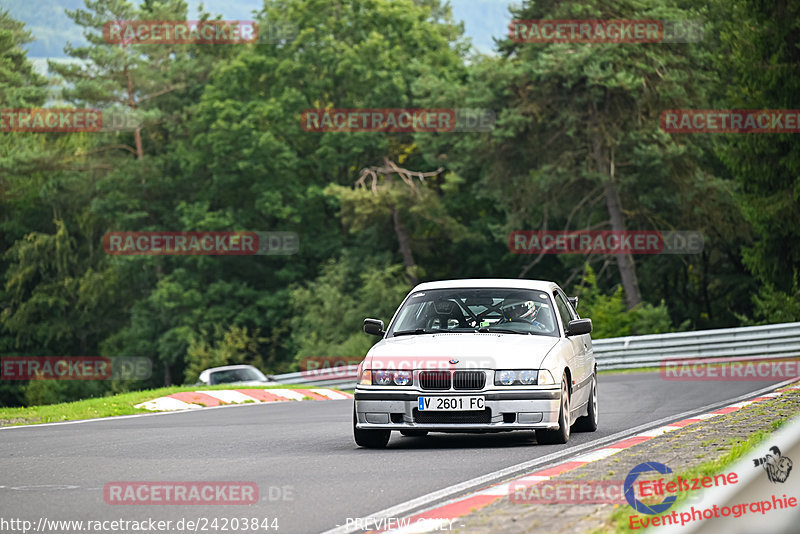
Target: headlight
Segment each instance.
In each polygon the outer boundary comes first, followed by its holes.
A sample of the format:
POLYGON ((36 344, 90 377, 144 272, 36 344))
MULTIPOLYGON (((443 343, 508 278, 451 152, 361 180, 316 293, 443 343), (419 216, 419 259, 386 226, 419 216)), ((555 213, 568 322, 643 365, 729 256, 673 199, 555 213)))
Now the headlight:
POLYGON ((524 385, 530 385, 536 383, 537 375, 536 371, 529 370, 525 370, 518 373, 517 378, 520 383, 524 385))
POLYGON ((395 371, 393 379, 394 383, 399 386, 405 386, 410 384, 412 379, 412 373, 409 371, 395 371))
POLYGON ((499 381, 500 385, 511 385, 515 382, 516 378, 514 371, 502 371, 497 374, 496 383, 499 381))
POLYGON ((536 370, 499 370, 495 372, 495 385, 509 386, 516 385, 534 385, 553 384, 552 377, 548 371, 544 370, 540 371, 536 370), (541 378, 549 377, 550 382, 543 382, 541 378))
POLYGON ((385 386, 393 385, 404 386, 412 385, 412 371, 384 370, 375 370, 373 371, 365 371, 362 377, 361 384, 367 384, 385 386), (366 381, 367 377, 367 373, 370 373, 370 381, 366 381))
POLYGON ((373 385, 387 385, 391 384, 392 380, 392 373, 389 371, 380 370, 373 373, 373 385))

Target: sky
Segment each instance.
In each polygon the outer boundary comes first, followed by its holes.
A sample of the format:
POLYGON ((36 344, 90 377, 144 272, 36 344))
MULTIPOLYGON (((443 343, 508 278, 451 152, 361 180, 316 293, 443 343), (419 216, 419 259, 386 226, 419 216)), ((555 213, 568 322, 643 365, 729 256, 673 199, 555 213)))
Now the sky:
MULTIPOLYGON (((9 11, 13 17, 25 22, 37 41, 27 45, 30 59, 43 58, 64 58, 63 48, 68 40, 79 45, 80 35, 72 22, 63 12, 65 7, 74 8, 83 4, 83 0, 0 0, 0 6, 9 11)), ((492 53, 494 47, 492 36, 501 37, 506 33, 509 20, 508 7, 512 0, 450 0, 455 19, 465 22, 465 32, 477 50, 484 53, 492 53)), ((190 15, 197 13, 197 6, 202 2, 206 11, 222 15, 223 19, 234 19, 247 20, 252 18, 252 12, 263 4, 263 0, 187 0, 190 15)), ((37 63, 44 63, 43 59, 37 63)))
MULTIPOLYGON (((507 28, 510 17, 507 6, 513 2, 510 0, 450 0, 455 19, 465 22, 465 34, 472 38, 473 45, 480 51, 486 53, 491 53, 493 49, 492 36, 502 36, 507 32, 507 28)), ((223 18, 238 19, 248 19, 251 15, 252 5, 262 6, 261 0, 202 0, 207 11, 221 13, 223 18)), ((190 7, 190 13, 196 12, 197 6, 201 0, 187 0, 190 7)))

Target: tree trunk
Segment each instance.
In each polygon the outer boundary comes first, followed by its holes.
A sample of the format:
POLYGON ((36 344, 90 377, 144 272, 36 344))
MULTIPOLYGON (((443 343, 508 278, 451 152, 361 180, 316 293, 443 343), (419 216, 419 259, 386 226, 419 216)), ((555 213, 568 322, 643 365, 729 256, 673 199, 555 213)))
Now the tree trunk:
MULTIPOLYGON (((128 105, 131 113, 134 114, 137 108, 137 103, 135 97, 135 91, 131 74, 128 66, 126 62, 124 69, 124 73, 127 79, 128 105)), ((141 127, 137 127, 134 131, 135 147, 137 158, 138 160, 142 160, 144 155, 143 150, 143 146, 141 134, 141 127)))
POLYGON ((399 212, 396 207, 392 207, 391 212, 394 226, 399 246, 400 253, 403 259, 403 263, 406 269, 406 273, 412 285, 416 285, 418 281, 416 274, 416 267, 410 245, 410 241, 407 230, 402 221, 399 212))
MULTIPOLYGON (((593 139, 593 154, 598 173, 607 174, 608 177, 604 184, 605 197, 612 230, 616 232, 622 232, 626 230, 621 202, 615 180, 614 158, 613 150, 610 158, 606 158, 600 130, 595 128, 593 139)), ((618 268, 626 300, 627 309, 630 309, 641 303, 641 296, 633 256, 629 253, 615 254, 618 268)))
MULTIPOLYGON (((629 253, 615 254, 626 300, 627 308, 630 309, 641 303, 641 296, 633 256, 629 253)), ((607 206, 611 222, 612 230, 620 232, 626 230, 623 216, 621 204, 616 186, 610 179, 605 185, 606 199, 607 206)))
POLYGON ((144 156, 142 139, 141 132, 141 128, 137 127, 134 132, 134 136, 136 149, 137 159, 142 160, 144 156))

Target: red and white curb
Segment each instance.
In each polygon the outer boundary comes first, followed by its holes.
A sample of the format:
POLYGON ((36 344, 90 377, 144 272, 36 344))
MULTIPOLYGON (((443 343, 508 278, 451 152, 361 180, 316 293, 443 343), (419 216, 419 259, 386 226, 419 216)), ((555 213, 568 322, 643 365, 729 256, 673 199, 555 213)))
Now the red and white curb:
POLYGON ((219 390, 180 392, 135 405, 136 408, 141 408, 153 411, 170 411, 187 410, 226 405, 254 403, 312 400, 330 400, 353 399, 352 395, 339 391, 321 388, 309 389, 287 389, 276 388, 272 389, 253 389, 219 390))
POLYGON ((509 494, 509 488, 514 484, 514 491, 523 491, 534 485, 592 462, 606 458, 633 446, 669 432, 674 431, 707 419, 737 411, 752 404, 779 396, 786 390, 800 390, 800 384, 795 384, 749 400, 735 403, 708 413, 699 415, 647 431, 569 459, 554 466, 527 474, 503 483, 493 485, 437 507, 404 519, 405 526, 400 528, 380 531, 392 534, 420 534, 438 530, 460 518, 487 506, 509 494))

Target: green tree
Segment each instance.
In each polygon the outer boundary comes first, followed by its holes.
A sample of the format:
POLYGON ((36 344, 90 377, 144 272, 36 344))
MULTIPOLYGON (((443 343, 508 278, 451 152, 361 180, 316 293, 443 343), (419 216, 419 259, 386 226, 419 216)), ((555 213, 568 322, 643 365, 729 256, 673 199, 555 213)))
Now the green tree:
MULTIPOLYGON (((470 146, 485 159, 478 162, 486 171, 482 180, 489 195, 507 211, 505 233, 528 226, 543 229, 609 229, 618 231, 652 226, 651 216, 678 203, 670 190, 691 188, 692 168, 677 168, 675 159, 682 150, 657 127, 660 110, 703 97, 702 51, 683 45, 592 44, 570 43, 533 44, 505 41, 500 45, 501 59, 476 62, 470 81, 479 86, 466 92, 475 100, 483 99, 483 107, 501 109, 495 131, 470 146)), ((596 1, 588 2, 531 2, 511 11, 514 19, 688 19, 690 14, 664 2, 643 4, 596 1)), ((619 254, 614 257, 629 309, 642 301, 633 256, 619 254)), ((524 258, 527 263, 520 275, 525 276, 539 259, 524 258)), ((580 271, 582 259, 570 264, 580 271)))
MULTIPOLYGON (((800 263, 800 140, 796 134, 728 134, 717 144, 717 151, 739 184, 739 201, 754 233, 754 242, 743 250, 743 259, 748 268, 763 281, 784 292, 792 291, 795 270, 800 263)), ((736 0, 716 4, 725 18, 717 27, 720 44, 717 60, 723 86, 722 106, 734 109, 796 109, 800 85, 800 3, 781 0, 736 0)))
MULTIPOLYGON (((25 355, 85 355, 94 353, 105 329, 118 327, 111 313, 114 277, 103 265, 95 245, 97 228, 86 207, 92 196, 93 184, 83 179, 81 168, 85 165, 85 149, 89 143, 86 134, 54 134, 11 132, 0 135, 0 244, 3 285, 0 291, 0 353, 25 355)), ((41 107, 47 99, 48 81, 35 73, 20 45, 30 41, 30 35, 4 12, 0 12, 0 108, 41 107)), ((37 381, 26 387, 24 383, 11 385, 3 384, 0 403, 24 402, 24 390, 37 391, 46 397, 46 392, 59 390, 73 398, 102 391, 104 386, 73 383, 57 385, 51 381, 37 381)))
MULTIPOLYGON (((180 207, 190 205, 197 186, 194 176, 182 170, 175 154, 184 152, 195 134, 187 125, 215 63, 235 55, 234 45, 172 44, 118 44, 107 42, 102 30, 109 21, 146 20, 187 20, 187 3, 183 0, 150 1, 135 3, 124 0, 89 0, 85 9, 68 10, 67 14, 83 29, 88 45, 66 48, 68 55, 82 61, 71 64, 50 64, 65 82, 64 97, 78 105, 101 107, 105 115, 126 117, 125 127, 96 135, 89 153, 97 175, 97 197, 91 203, 91 214, 105 225, 105 230, 225 230, 213 223, 235 224, 231 218, 209 217, 205 222, 180 207)), ((193 336, 201 331, 214 332, 188 305, 215 307, 213 300, 230 285, 223 280, 205 302, 192 287, 219 272, 188 276, 186 266, 205 262, 189 258, 165 258, 159 256, 107 259, 117 278, 126 282, 126 298, 119 298, 117 317, 123 317, 127 324, 108 334, 101 347, 112 354, 141 355, 153 358, 156 369, 161 369, 161 384, 171 384, 174 376, 183 377, 183 360, 193 336)), ((238 314, 231 301, 228 318, 238 314)), ((209 15, 200 11, 199 20, 209 20, 209 15)))
POLYGON ((397 307, 410 289, 404 273, 404 266, 383 264, 365 265, 351 256, 345 256, 339 259, 327 262, 318 278, 292 290, 291 299, 293 318, 291 327, 292 337, 297 348, 297 362, 307 357, 339 356, 360 359, 377 339, 364 334, 362 329, 363 319, 368 317, 382 319, 387 326, 397 307))
POLYGON ((442 188, 435 180, 444 169, 428 172, 417 172, 402 168, 386 158, 383 166, 373 166, 363 169, 354 189, 334 184, 329 185, 324 191, 337 197, 342 209, 342 221, 352 232, 359 233, 372 226, 384 227, 389 226, 396 237, 398 248, 409 280, 414 286, 424 274, 414 258, 414 249, 437 240, 447 239, 452 242, 458 243, 469 237, 467 230, 453 217, 449 214, 441 198, 442 188))
MULTIPOLYGON (((322 264, 348 250, 367 260, 390 251, 403 261, 390 219, 359 226, 357 235, 350 235, 339 220, 340 209, 349 210, 348 199, 325 187, 335 183, 350 190, 362 169, 377 165, 387 158, 410 166, 422 162, 411 135, 358 133, 314 133, 303 130, 300 118, 303 111, 312 108, 415 107, 412 81, 430 73, 461 68, 459 49, 451 45, 460 32, 437 2, 371 0, 365 1, 280 0, 267 2, 259 18, 262 27, 298 27, 296 38, 273 40, 242 48, 234 59, 216 66, 191 123, 197 133, 180 152, 182 171, 193 178, 197 191, 180 207, 186 221, 220 220, 237 227, 259 231, 282 230, 299 232, 301 246, 298 254, 289 258, 243 258, 236 261, 237 268, 219 271, 207 261, 197 266, 210 277, 219 276, 269 295, 270 310, 250 326, 261 328, 274 354, 275 368, 292 360, 299 349, 297 335, 286 336, 292 320, 285 307, 290 297, 286 286, 318 278, 322 264)), ((348 337, 352 331, 336 322, 331 327, 348 337)), ((364 196, 362 209, 369 210, 372 199, 364 196)))
MULTIPOLYGON (((617 286, 611 295, 605 294, 598 286, 596 277, 592 268, 587 265, 584 275, 576 290, 579 299, 578 308, 581 317, 590 318, 593 323, 592 339, 598 339, 636 335, 666 333, 676 330, 672 323, 667 309, 663 301, 657 306, 647 303, 642 303, 627 311, 621 286, 617 286)), ((678 329, 684 329, 689 325, 683 324, 678 329)))

